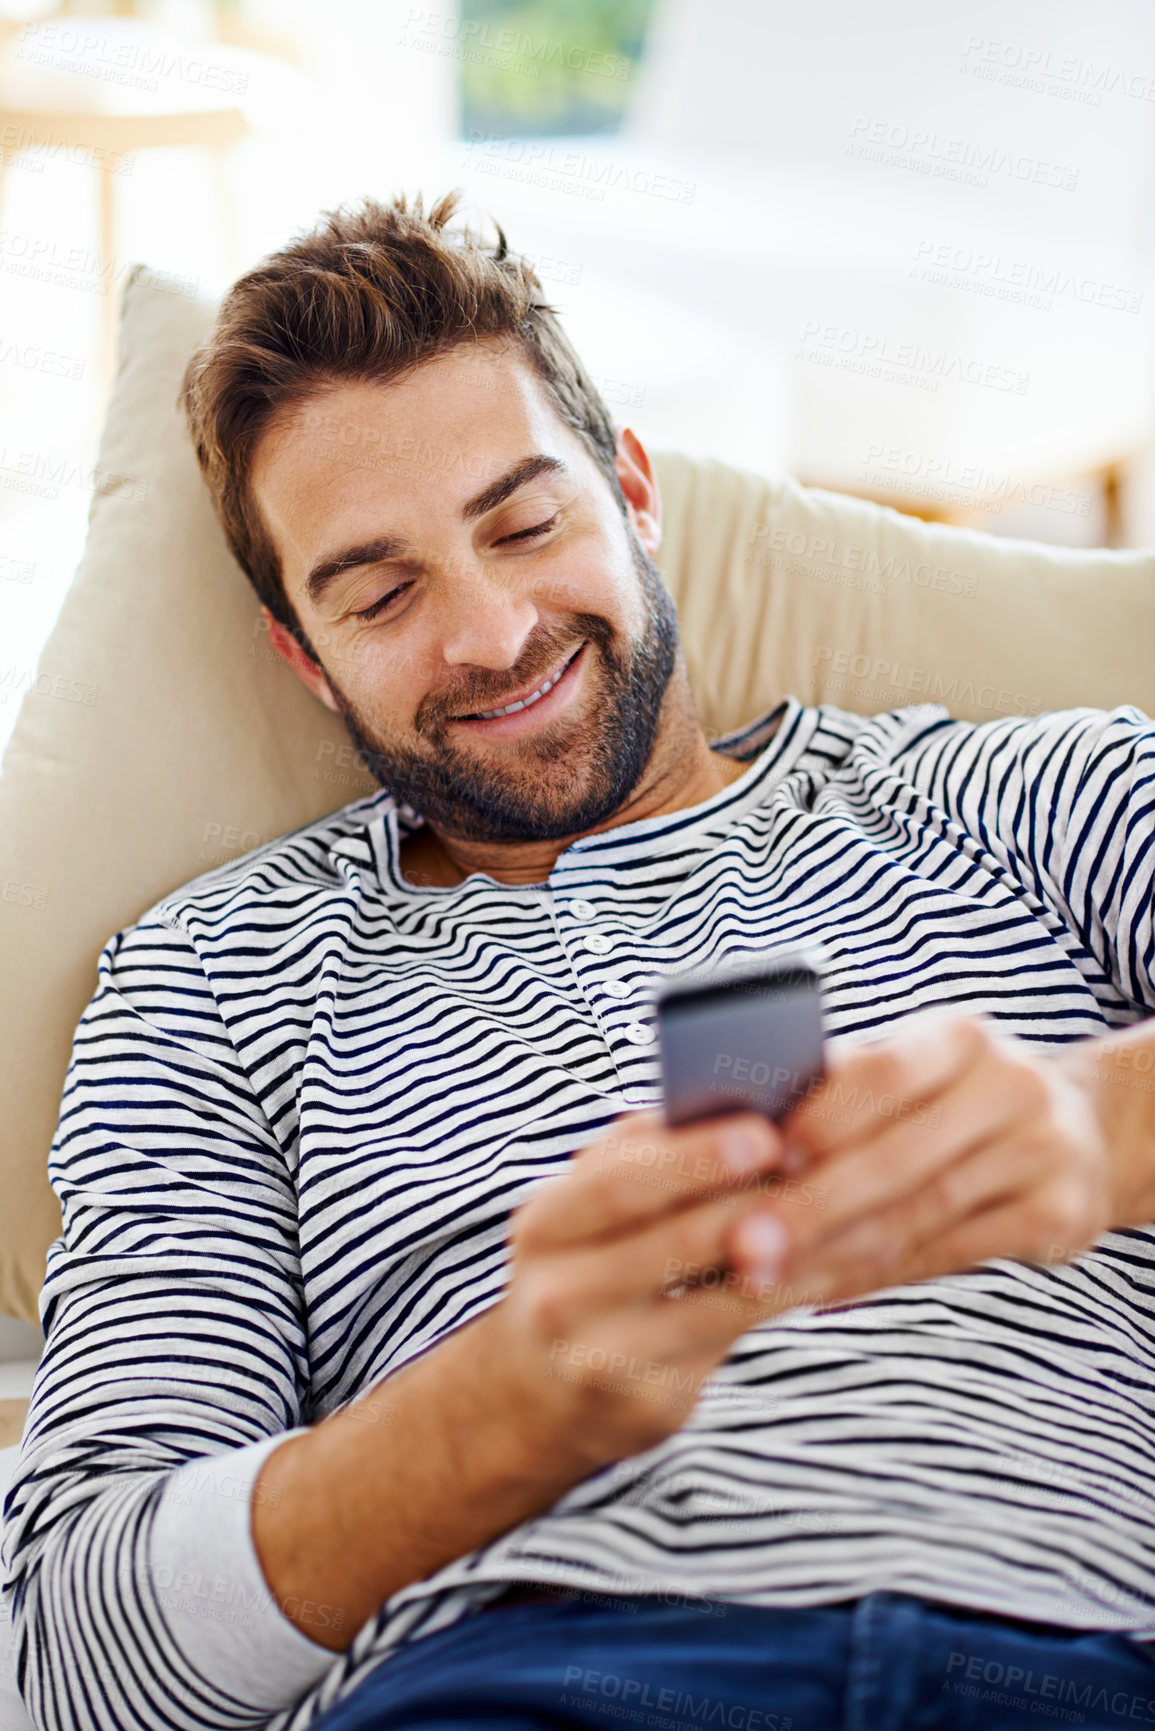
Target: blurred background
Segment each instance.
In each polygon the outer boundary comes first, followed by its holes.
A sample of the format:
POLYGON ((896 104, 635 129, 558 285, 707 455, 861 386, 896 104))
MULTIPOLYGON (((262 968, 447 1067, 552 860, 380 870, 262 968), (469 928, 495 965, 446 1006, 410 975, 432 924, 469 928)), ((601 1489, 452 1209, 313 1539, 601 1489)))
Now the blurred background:
POLYGON ((993 532, 1081 546, 1155 544, 1153 173, 1155 166, 1155 7, 1147 0, 944 0, 806 0, 254 0, 150 0, 63 8, 0 0, 0 749, 76 564, 93 493, 123 483, 96 465, 121 287, 136 262, 177 295, 211 295, 327 207, 362 196, 464 188, 472 212, 499 220, 515 248, 530 255, 615 416, 651 444, 708 454, 993 532))

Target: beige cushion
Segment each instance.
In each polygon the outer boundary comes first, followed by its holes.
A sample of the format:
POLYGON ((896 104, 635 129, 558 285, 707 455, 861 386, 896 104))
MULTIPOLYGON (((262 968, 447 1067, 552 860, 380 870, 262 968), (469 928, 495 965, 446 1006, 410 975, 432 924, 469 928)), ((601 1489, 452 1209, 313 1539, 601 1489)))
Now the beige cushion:
MULTIPOLYGON (((341 727, 272 656, 250 589, 226 552, 174 403, 185 360, 213 311, 136 276, 126 291, 120 365, 100 454, 101 471, 120 478, 95 500, 85 554, 19 716, 0 777, 0 1288, 0 1311, 35 1320, 46 1249, 60 1222, 45 1170, 73 1029, 93 989, 101 946, 171 888, 371 790, 341 727)), ((1147 555, 1061 552, 920 523, 868 504, 667 454, 657 460, 668 516, 663 566, 681 610, 687 654, 704 724, 712 733, 740 723, 788 693, 866 713, 940 696, 957 715, 981 719, 1015 711, 1128 701, 1155 708, 1153 560, 1147 555)))

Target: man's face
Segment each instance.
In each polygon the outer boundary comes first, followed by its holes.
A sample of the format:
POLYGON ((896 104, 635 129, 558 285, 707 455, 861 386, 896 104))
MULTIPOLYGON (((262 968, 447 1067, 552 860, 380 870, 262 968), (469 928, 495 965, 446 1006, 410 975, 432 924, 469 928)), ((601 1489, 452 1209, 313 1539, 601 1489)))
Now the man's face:
POLYGON ((378 781, 444 833, 478 841, 555 840, 582 833, 605 821, 628 799, 650 759, 677 653, 677 624, 666 587, 582 440, 561 421, 528 362, 511 345, 470 344, 423 364, 399 382, 335 385, 268 431, 258 450, 252 485, 282 559, 286 593, 324 672, 328 692, 378 781))

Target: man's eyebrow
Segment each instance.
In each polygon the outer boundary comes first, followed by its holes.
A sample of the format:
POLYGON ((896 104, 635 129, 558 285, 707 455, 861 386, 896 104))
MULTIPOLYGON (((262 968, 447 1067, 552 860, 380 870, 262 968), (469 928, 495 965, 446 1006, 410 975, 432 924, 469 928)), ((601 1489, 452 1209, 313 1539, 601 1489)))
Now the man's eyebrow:
POLYGON ((396 558, 410 549, 408 543, 398 538, 378 538, 371 541, 346 549, 339 554, 321 560, 312 567, 305 582, 305 592, 311 602, 315 605, 335 580, 346 571, 396 558))
MULTIPOLYGON (((310 570, 304 585, 305 595, 315 605, 336 579, 347 571, 397 558, 411 551, 409 543, 398 537, 379 537, 319 560, 310 570)), ((464 521, 471 522, 497 507, 522 486, 541 475, 567 472, 567 466, 558 458, 539 454, 524 459, 464 504, 461 513, 464 521)))
POLYGON ((467 522, 473 521, 502 503, 521 486, 543 474, 565 473, 568 467, 558 458, 540 454, 523 459, 503 476, 466 502, 462 509, 463 519, 467 522))

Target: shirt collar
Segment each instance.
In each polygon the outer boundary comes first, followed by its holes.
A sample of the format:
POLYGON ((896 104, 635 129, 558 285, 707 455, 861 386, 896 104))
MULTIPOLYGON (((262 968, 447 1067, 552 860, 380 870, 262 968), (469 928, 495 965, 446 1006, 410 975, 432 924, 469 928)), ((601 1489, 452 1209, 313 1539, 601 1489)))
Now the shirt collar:
MULTIPOLYGON (((607 867, 634 856, 640 848, 653 855, 670 845, 685 848, 699 830, 704 844, 719 823, 730 824, 743 808, 759 803, 769 782, 787 773, 813 731, 817 710, 806 710, 799 700, 789 696, 751 722, 712 741, 713 748, 750 766, 742 776, 700 804, 679 811, 641 819, 577 839, 557 860, 549 881, 579 865, 587 867, 594 858, 607 867)), ((457 885, 440 887, 414 886, 401 875, 399 847, 424 822, 415 811, 384 790, 360 803, 359 821, 329 847, 330 858, 346 858, 375 869, 380 886, 387 898, 427 904, 496 888, 510 894, 520 887, 501 884, 484 872, 474 872, 457 885)), ((542 885, 524 886, 540 896, 542 885)))

